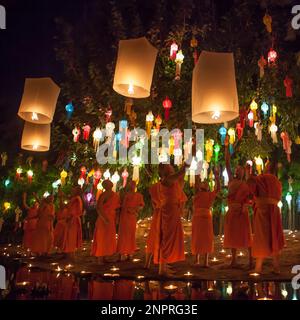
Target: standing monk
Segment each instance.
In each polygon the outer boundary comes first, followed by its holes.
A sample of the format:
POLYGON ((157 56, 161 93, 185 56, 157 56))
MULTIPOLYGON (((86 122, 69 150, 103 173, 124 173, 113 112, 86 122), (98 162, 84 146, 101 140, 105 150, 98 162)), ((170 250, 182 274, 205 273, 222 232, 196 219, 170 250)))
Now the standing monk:
POLYGON ((169 269, 167 264, 185 260, 184 247, 184 238, 183 229, 181 221, 182 193, 184 174, 185 176, 185 165, 175 174, 172 165, 166 164, 160 164, 159 169, 163 178, 161 184, 162 203, 161 214, 159 242, 159 254, 158 261, 154 261, 155 263, 159 262, 160 266, 159 271, 160 275, 169 275, 169 269))
POLYGON ((264 259, 269 256, 273 256, 273 263, 274 273, 279 273, 280 271, 279 255, 284 246, 284 237, 280 210, 277 203, 281 200, 282 192, 282 187, 280 182, 276 176, 275 177, 276 168, 274 163, 269 163, 266 167, 266 173, 248 179, 248 184, 253 195, 255 203, 254 224, 253 255, 256 259, 255 272, 259 273, 261 272, 264 259))
POLYGON ((117 246, 117 251, 120 255, 120 260, 122 260, 122 255, 126 256, 129 261, 132 257, 132 256, 136 249, 136 219, 140 209, 144 207, 144 202, 143 197, 141 193, 135 191, 136 187, 136 181, 131 181, 128 186, 128 190, 125 194, 122 203, 120 218, 118 239, 117 246))
POLYGON ((243 167, 239 166, 236 169, 234 177, 232 173, 230 163, 230 154, 228 148, 228 137, 225 141, 225 154, 226 168, 229 179, 228 192, 228 211, 225 217, 224 226, 224 248, 231 248, 232 254, 231 267, 237 267, 236 257, 237 249, 240 248, 248 248, 249 262, 249 268, 253 267, 252 266, 251 243, 252 241, 251 228, 247 204, 248 204, 250 192, 248 185, 244 180, 245 171, 243 167))
POLYGON ((27 211, 27 215, 24 221, 23 230, 24 230, 23 241, 23 245, 25 249, 29 249, 30 250, 32 249, 33 237, 34 231, 35 231, 38 219, 38 212, 39 204, 36 200, 32 207, 27 206, 27 194, 23 192, 23 206, 27 211))
POLYGON ((196 256, 196 264, 200 264, 200 254, 205 254, 204 267, 208 267, 208 257, 210 252, 211 254, 214 250, 214 239, 213 224, 212 213, 211 209, 214 201, 220 189, 219 172, 215 169, 216 187, 213 192, 209 190, 209 186, 207 181, 201 182, 197 178, 196 187, 196 193, 193 200, 193 209, 194 207, 192 222, 192 239, 191 246, 192 254, 196 256))
POLYGON ((82 234, 81 217, 83 213, 83 203, 81 197, 81 187, 75 186, 72 191, 71 197, 68 204, 66 209, 67 211, 67 224, 65 230, 62 248, 63 252, 64 252, 74 258, 76 250, 82 246, 82 234))
POLYGON ((105 257, 113 255, 116 251, 116 211, 120 206, 120 199, 118 194, 112 191, 113 183, 109 180, 105 180, 102 184, 105 190, 100 196, 97 202, 97 210, 98 216, 95 227, 92 247, 91 252, 92 255, 98 257, 98 263, 102 265, 105 261, 105 257))
POLYGON ((55 214, 55 208, 53 203, 54 199, 53 194, 44 199, 40 202, 40 206, 38 212, 38 219, 35 231, 34 231, 33 235, 32 252, 33 252, 39 255, 47 255, 51 250, 53 246, 53 222, 55 214))

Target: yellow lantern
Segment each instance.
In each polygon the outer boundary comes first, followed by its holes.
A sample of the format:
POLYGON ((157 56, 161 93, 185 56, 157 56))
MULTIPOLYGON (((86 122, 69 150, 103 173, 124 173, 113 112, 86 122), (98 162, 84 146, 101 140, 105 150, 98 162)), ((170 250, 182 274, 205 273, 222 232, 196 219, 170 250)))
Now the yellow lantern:
POLYGON ((22 136, 21 144, 21 148, 25 150, 35 151, 40 152, 44 152, 49 150, 50 144, 50 135, 51 133, 50 124, 34 124, 29 122, 25 122, 25 123, 22 136))
POLYGON ((61 184, 62 186, 65 185, 66 177, 67 179, 68 173, 64 170, 62 170, 61 174, 60 172, 61 180, 61 184))
POLYGON ((56 107, 57 100, 60 92, 60 88, 56 84, 51 78, 28 78, 25 80, 25 84, 22 98, 18 113, 19 116, 26 121, 29 122, 41 124, 48 124, 52 122, 56 107))
POLYGON ((250 105, 250 109, 251 109, 253 113, 253 117, 254 121, 257 121, 257 111, 258 105, 255 101, 254 99, 253 99, 250 105))
POLYGON ((192 121, 199 123, 220 123, 229 121, 239 116, 239 108, 234 65, 234 58, 232 53, 220 53, 203 51, 200 55, 197 63, 193 71, 192 92, 192 121))
POLYGON ((134 98, 144 98, 149 96, 150 92, 154 68, 158 50, 152 46, 148 40, 144 37, 140 38, 127 40, 120 40, 119 45, 118 54, 114 78, 113 89, 118 93, 124 96, 134 98))
POLYGON ((263 161, 260 156, 256 157, 255 158, 256 169, 259 175, 260 174, 262 173, 263 165, 263 161))
POLYGON ((4 202, 4 212, 8 211, 11 207, 11 203, 9 202, 4 202))

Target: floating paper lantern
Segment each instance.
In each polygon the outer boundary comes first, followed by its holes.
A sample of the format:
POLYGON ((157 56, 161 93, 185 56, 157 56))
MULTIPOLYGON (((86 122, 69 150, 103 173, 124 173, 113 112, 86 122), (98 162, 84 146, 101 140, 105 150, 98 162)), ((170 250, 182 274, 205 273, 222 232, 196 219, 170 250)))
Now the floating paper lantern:
POLYGON ((229 121, 235 118, 239 115, 239 108, 236 84, 233 53, 220 53, 203 51, 200 55, 197 63, 193 71, 192 94, 192 121, 199 123, 219 123, 229 121))
POLYGON ((40 152, 48 151, 49 150, 50 142, 50 135, 51 133, 50 124, 34 124, 29 122, 25 122, 25 123, 22 136, 21 144, 21 148, 25 150, 35 151, 40 152))
POLYGON ((152 46, 148 40, 144 37, 135 39, 125 40, 119 41, 119 46, 113 86, 113 89, 120 94, 127 97, 136 98, 144 98, 149 96, 150 92, 154 68, 158 50, 152 46))
POLYGON ((28 122, 31 122, 41 124, 48 124, 52 122, 54 114, 56 107, 57 100, 60 92, 60 88, 55 84, 51 78, 28 78, 25 80, 25 84, 22 98, 18 114, 21 118, 28 122))

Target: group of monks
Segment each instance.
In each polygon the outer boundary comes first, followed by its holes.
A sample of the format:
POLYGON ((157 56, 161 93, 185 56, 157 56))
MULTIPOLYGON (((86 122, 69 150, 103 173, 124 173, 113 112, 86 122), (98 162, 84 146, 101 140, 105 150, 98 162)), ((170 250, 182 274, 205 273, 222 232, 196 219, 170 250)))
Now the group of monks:
MULTIPOLYGON (((249 267, 252 268, 252 259, 256 258, 255 272, 261 273, 264 259, 269 256, 273 257, 274 272, 279 273, 279 255, 284 245, 284 238, 280 212, 278 204, 281 198, 281 184, 274 173, 275 167, 271 162, 266 167, 265 173, 255 176, 250 175, 247 169, 238 165, 234 175, 230 167, 230 154, 228 150, 228 144, 225 144, 225 152, 226 166, 229 177, 228 196, 228 211, 225 217, 224 232, 224 248, 230 248, 232 252, 231 268, 237 267, 236 255, 237 249, 247 248, 249 252, 249 267), (251 205, 254 210, 253 227, 252 231, 248 209, 251 205)), ((184 236, 181 218, 187 197, 183 191, 184 179, 187 163, 177 173, 171 164, 159 164, 159 171, 160 180, 149 188, 153 210, 152 219, 145 250, 145 268, 150 268, 151 262, 159 265, 159 274, 169 276, 173 271, 170 264, 185 260, 184 236)), ((143 195, 136 191, 136 185, 134 181, 129 182, 121 199, 119 194, 113 191, 113 183, 107 179, 103 183, 103 191, 97 201, 97 217, 91 249, 91 255, 97 257, 99 264, 105 263, 108 257, 118 253, 120 261, 130 259, 136 250, 136 223, 138 214, 144 205, 143 195), (120 213, 117 235, 117 213, 119 209, 120 213)), ((82 190, 78 187, 74 187, 70 198, 65 202, 63 192, 59 192, 60 208, 56 215, 57 224, 53 227, 55 212, 52 195, 42 200, 37 199, 36 204, 29 208, 26 203, 26 194, 23 202, 28 211, 27 217, 24 224, 24 246, 38 255, 47 254, 55 247, 62 252, 72 256, 82 244, 82 236, 81 217, 83 213, 83 205, 80 195, 82 190)), ((215 188, 211 191, 207 182, 196 181, 195 194, 193 200, 193 207, 191 252, 196 258, 196 264, 200 264, 200 256, 204 255, 203 267, 208 267, 209 256, 214 250, 214 239, 212 213, 212 207, 215 199, 220 189, 219 172, 216 168, 214 173, 216 181, 215 188)))

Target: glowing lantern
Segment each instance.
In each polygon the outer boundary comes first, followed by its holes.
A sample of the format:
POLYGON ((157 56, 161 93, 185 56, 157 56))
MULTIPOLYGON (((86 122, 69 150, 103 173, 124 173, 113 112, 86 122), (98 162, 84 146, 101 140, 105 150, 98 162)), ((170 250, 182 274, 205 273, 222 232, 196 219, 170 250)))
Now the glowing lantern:
POLYGON ((116 192, 117 185, 118 181, 119 183, 120 177, 117 171, 115 171, 111 178, 111 180, 113 184, 113 191, 116 192))
POLYGON ((172 106, 172 102, 167 96, 166 98, 163 102, 163 106, 165 110, 165 119, 168 120, 169 118, 169 111, 172 106))
POLYGON ((29 184, 30 183, 32 183, 33 173, 33 171, 32 170, 28 170, 27 175, 29 184))
POLYGON ((136 39, 124 40, 119 41, 119 46, 114 78, 113 89, 120 94, 127 97, 138 98, 144 98, 149 96, 155 63, 158 50, 152 46, 148 40, 144 37, 136 39))
POLYGON ((98 185, 102 175, 102 171, 101 173, 100 169, 97 169, 93 174, 94 182, 93 184, 95 188, 97 185, 98 185))
POLYGON ((212 139, 210 139, 206 141, 205 146, 206 156, 206 160, 209 164, 211 161, 211 159, 213 155, 213 150, 214 140, 212 139))
POLYGON ((160 130, 160 127, 162 123, 162 120, 159 114, 155 119, 155 121, 156 129, 160 130))
POLYGON ((253 113, 253 118, 255 122, 257 119, 257 114, 256 110, 258 109, 258 106, 254 99, 253 99, 250 105, 250 109, 251 109, 253 113))
POLYGON ((192 188, 195 184, 195 174, 198 167, 198 164, 195 158, 196 157, 193 157, 191 163, 191 164, 189 168, 190 184, 190 185, 192 188))
POLYGON ((175 60, 176 59, 176 55, 178 50, 178 45, 174 42, 173 42, 170 47, 170 58, 171 60, 175 60))
POLYGON ((291 160, 291 156, 292 150, 291 151, 292 142, 287 132, 282 132, 280 136, 281 136, 283 143, 283 149, 285 150, 287 157, 288 162, 292 161, 291 160))
POLYGON ((111 176, 109 169, 108 169, 104 172, 103 176, 105 180, 110 180, 111 176))
POLYGON ((248 123, 250 127, 253 127, 254 121, 254 115, 252 111, 249 111, 248 116, 247 114, 248 119, 248 123))
POLYGON ((262 141, 262 131, 263 127, 261 123, 259 122, 255 122, 254 124, 255 132, 256 137, 257 135, 257 140, 260 141, 262 141))
POLYGON ((74 111, 74 107, 71 101, 70 103, 68 103, 65 107, 65 109, 67 113, 67 119, 69 120, 71 118, 74 111))
POLYGON ((246 163, 250 168, 250 174, 252 174, 253 162, 252 160, 247 160, 246 163))
POLYGON ((146 116, 146 130, 148 137, 150 137, 152 125, 154 120, 154 117, 152 111, 149 111, 147 115, 146 116))
POLYGON ((182 163, 182 149, 180 148, 175 148, 174 151, 174 164, 178 166, 180 166, 182 163))
POLYGON ((238 99, 235 76, 234 62, 233 53, 220 53, 203 51, 200 55, 197 63, 193 71, 192 92, 192 121, 199 123, 219 123, 229 121, 235 118, 239 115, 239 106, 238 99))
POLYGON ((141 157, 137 156, 135 156, 132 158, 133 172, 132 180, 136 182, 137 185, 139 181, 139 168, 141 165, 141 159, 142 161, 141 157))
POLYGON ((276 123, 276 119, 277 107, 274 105, 272 105, 272 115, 269 117, 271 118, 269 118, 272 123, 276 123))
POLYGON ((255 158, 256 169, 259 175, 260 174, 262 173, 263 165, 263 161, 260 156, 256 157, 255 158))
POLYGON ((106 119, 106 123, 111 121, 112 111, 113 110, 109 107, 106 111, 105 113, 106 119))
POLYGON ((230 144, 234 144, 235 140, 235 132, 234 128, 229 128, 228 131, 229 138, 229 142, 230 144))
POLYGON ((89 192, 88 194, 87 192, 86 198, 88 203, 90 203, 90 201, 91 201, 93 196, 91 192, 89 192))
POLYGON ((66 181, 66 179, 68 175, 68 173, 64 170, 60 173, 61 181, 61 185, 64 186, 66 181))
POLYGON ((78 142, 79 140, 81 131, 80 128, 76 127, 72 130, 73 140, 74 142, 78 142))
POLYGON ((98 150, 99 146, 101 140, 103 135, 102 136, 102 132, 100 128, 99 127, 97 128, 96 129, 93 134, 93 144, 96 152, 98 150))
POLYGON ((196 40, 195 36, 193 36, 190 42, 190 46, 193 48, 194 48, 193 56, 194 60, 194 64, 195 66, 198 60, 198 55, 196 47, 197 47, 198 43, 197 38, 196 40))
POLYGON ((225 137, 226 139, 227 129, 223 126, 219 129, 219 133, 221 137, 221 144, 224 145, 225 137))
POLYGON ((8 157, 6 152, 2 152, 1 155, 1 165, 2 167, 6 166, 6 164, 8 157))
POLYGON ((55 84, 51 78, 28 78, 25 80, 25 84, 22 98, 18 114, 21 118, 28 122, 32 122, 38 124, 49 124, 52 122, 54 114, 56 107, 57 100, 60 92, 60 88, 55 84))
POLYGON ((17 167, 16 174, 16 178, 18 181, 21 177, 22 172, 23 174, 23 170, 20 166, 18 169, 17 167))
POLYGON ((4 212, 8 211, 11 207, 11 203, 9 202, 4 202, 3 207, 4 205, 4 212))
POLYGON ((175 64, 176 62, 176 67, 175 80, 180 80, 181 70, 181 66, 183 62, 184 58, 184 56, 182 52, 182 50, 179 50, 177 54, 176 55, 175 64))
POLYGON ((78 185, 82 188, 85 183, 85 179, 81 177, 78 179, 78 185))
POLYGON ((25 150, 33 151, 42 152, 48 151, 50 146, 50 135, 51 133, 50 124, 35 124, 27 122, 25 122, 25 123, 22 136, 21 144, 21 148, 25 150))
POLYGON ((266 30, 270 33, 272 33, 272 17, 268 14, 266 13, 263 18, 263 22, 266 27, 266 30))
POLYGON ((215 144, 214 147, 215 162, 216 164, 218 161, 218 160, 220 149, 220 145, 219 144, 215 144))
POLYGON ((57 189, 61 184, 61 179, 59 179, 57 180, 52 183, 52 187, 53 189, 57 189))
POLYGON ((278 143, 277 134, 278 128, 275 123, 272 123, 269 128, 269 129, 273 143, 276 144, 274 143, 278 143))
POLYGON ((125 168, 123 172, 122 173, 123 184, 122 185, 124 189, 127 183, 127 181, 129 174, 126 168, 125 168))
POLYGON ((284 80, 284 85, 286 89, 286 97, 290 97, 289 98, 293 96, 293 92, 292 88, 293 80, 288 76, 286 76, 284 80))
POLYGON ((229 178, 226 168, 225 168, 222 173, 222 174, 224 181, 224 186, 228 186, 229 180, 229 178))
POLYGON ((287 202, 288 206, 288 229, 291 230, 292 230, 292 212, 291 207, 292 195, 288 192, 285 198, 287 202))
POLYGON ((10 179, 8 177, 4 182, 5 187, 8 188, 11 183, 10 179))
POLYGON ((269 52, 268 53, 268 64, 271 66, 276 64, 277 54, 277 52, 271 48, 269 52))
POLYGON ((209 165, 205 160, 203 163, 201 174, 201 181, 203 181, 208 178, 208 173, 209 165))
POLYGON ((237 123, 236 128, 238 139, 239 140, 242 138, 243 134, 243 130, 244 130, 241 124, 242 123, 237 123))
POLYGON ((90 133, 91 127, 87 124, 88 125, 84 125, 83 130, 83 139, 86 141, 88 141, 90 133))
POLYGON ((269 110, 269 105, 265 102, 263 102, 262 106, 261 104, 261 109, 263 113, 264 117, 265 118, 266 118, 269 110))
POLYGON ((266 67, 267 63, 266 58, 265 60, 264 56, 261 56, 261 57, 258 62, 258 64, 260 71, 260 78, 263 78, 264 74, 264 68, 266 67))

